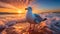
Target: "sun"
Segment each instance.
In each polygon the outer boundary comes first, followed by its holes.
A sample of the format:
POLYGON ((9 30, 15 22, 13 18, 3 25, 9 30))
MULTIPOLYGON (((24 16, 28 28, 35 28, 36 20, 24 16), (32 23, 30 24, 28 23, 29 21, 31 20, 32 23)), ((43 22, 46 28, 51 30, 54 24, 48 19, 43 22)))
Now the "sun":
POLYGON ((19 14, 26 13, 26 10, 24 9, 18 9, 17 11, 19 14))
POLYGON ((23 12, 19 10, 18 13, 22 13, 23 12))
POLYGON ((21 13, 22 13, 22 10, 19 10, 16 12, 21 13))

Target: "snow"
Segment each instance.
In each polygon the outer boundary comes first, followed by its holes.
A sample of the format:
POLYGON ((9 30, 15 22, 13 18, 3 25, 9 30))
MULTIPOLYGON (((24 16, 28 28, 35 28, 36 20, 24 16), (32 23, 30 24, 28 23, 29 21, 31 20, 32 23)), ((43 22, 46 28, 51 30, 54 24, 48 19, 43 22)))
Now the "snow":
MULTIPOLYGON (((47 18, 47 20, 43 22, 40 23, 42 24, 37 25, 39 24, 36 24, 35 31, 41 32, 43 29, 43 33, 45 34, 46 33, 49 34, 49 33, 58 34, 60 33, 60 14, 58 13, 43 13, 45 14, 41 14, 39 15, 43 18, 47 18), (38 26, 38 27, 37 28, 37 26, 38 26), (45 32, 45 33, 44 33, 44 32, 45 32)), ((1 24, 0 25, 4 26, 5 28, 6 26, 5 27, 6 24, 9 28, 10 26, 9 25, 14 26, 16 24, 20 24, 16 22, 20 22, 23 24, 23 23, 27 25, 23 25, 26 26, 30 24, 26 24, 29 22, 25 23, 27 22, 21 22, 22 21, 21 19, 25 20, 24 17, 25 19, 24 15, 22 16, 23 15, 19 16, 15 15, 16 16, 10 16, 12 15, 8 16, 2 15, 4 16, 0 15, 0 20, 1 24)), ((31 27, 29 26, 25 29, 27 30, 27 28, 31 27)), ((4 31, 5 31, 5 30, 4 29, 4 31)))

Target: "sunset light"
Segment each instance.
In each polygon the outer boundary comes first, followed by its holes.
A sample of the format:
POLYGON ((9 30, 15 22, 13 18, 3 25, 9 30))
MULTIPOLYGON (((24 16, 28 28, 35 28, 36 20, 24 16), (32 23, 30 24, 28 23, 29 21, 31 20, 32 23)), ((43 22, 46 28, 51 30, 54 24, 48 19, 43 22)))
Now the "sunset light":
POLYGON ((27 1, 23 0, 7 0, 8 2, 9 3, 5 2, 1 1, 3 2, 0 1, 0 6, 4 8, 2 10, 0 7, 0 12, 4 11, 3 12, 15 13, 23 13, 24 12, 23 8, 24 10, 26 6, 27 7, 33 0, 25 0, 27 1), (14 2, 13 3, 13 1, 14 1, 14 2), (10 9, 11 9, 11 10, 10 11, 10 9))
POLYGON ((60 34, 60 0, 0 0, 0 34, 60 34))
POLYGON ((20 10, 16 11, 19 13, 22 13, 22 11, 20 10))

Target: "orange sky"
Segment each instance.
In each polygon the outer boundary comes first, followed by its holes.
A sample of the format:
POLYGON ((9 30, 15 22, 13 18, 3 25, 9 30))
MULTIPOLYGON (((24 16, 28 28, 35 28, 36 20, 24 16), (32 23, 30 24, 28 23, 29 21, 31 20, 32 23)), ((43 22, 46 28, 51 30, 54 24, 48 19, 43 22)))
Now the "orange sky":
POLYGON ((29 2, 32 2, 32 0, 28 1, 30 0, 26 0, 24 4, 24 0, 23 1, 21 0, 22 1, 18 0, 7 0, 3 2, 0 1, 0 6, 4 7, 5 8, 0 8, 0 12, 9 12, 16 13, 20 12, 18 13, 23 13, 25 11, 25 7, 29 6, 27 5, 31 3, 29 2), (9 8, 9 9, 8 10, 8 8, 9 8))
POLYGON ((20 1, 14 0, 5 0, 7 1, 2 1, 4 2, 0 1, 0 7, 2 6, 4 8, 0 8, 0 13, 1 12, 5 12, 16 13, 26 13, 25 9, 28 5, 32 6, 34 13, 38 13, 43 12, 47 9, 43 9, 43 10, 39 8, 37 8, 37 5, 39 4, 33 4, 31 3, 35 1, 32 0, 28 1, 30 0, 26 0, 24 3, 24 0, 23 1, 21 0, 22 1, 18 0, 20 1))
POLYGON ((0 12, 10 12, 15 13, 16 12, 17 14, 17 10, 11 9, 4 8, 0 8, 0 12))

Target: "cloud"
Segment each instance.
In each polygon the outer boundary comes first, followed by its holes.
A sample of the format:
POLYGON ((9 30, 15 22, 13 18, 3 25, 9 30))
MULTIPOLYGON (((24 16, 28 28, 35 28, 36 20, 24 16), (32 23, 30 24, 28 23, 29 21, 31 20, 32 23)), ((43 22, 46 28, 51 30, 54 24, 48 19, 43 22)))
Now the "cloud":
POLYGON ((8 8, 17 9, 19 9, 14 6, 10 4, 2 2, 0 2, 0 7, 8 8))

